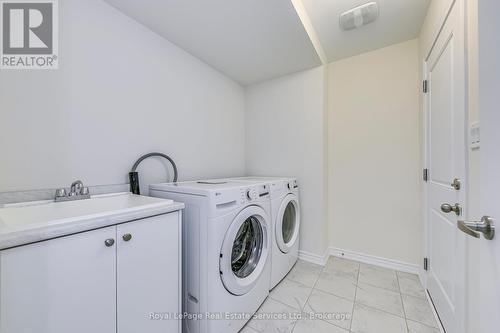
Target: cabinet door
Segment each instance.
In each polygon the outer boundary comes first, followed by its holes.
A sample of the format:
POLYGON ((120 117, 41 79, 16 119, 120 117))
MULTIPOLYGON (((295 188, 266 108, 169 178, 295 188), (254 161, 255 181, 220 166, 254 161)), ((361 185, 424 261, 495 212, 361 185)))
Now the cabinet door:
POLYGON ((116 287, 116 246, 105 246, 105 239, 116 239, 116 226, 106 228, 59 238, 1 251, 0 256, 0 333, 111 333, 116 332, 116 287))
POLYGON ((179 213, 177 212, 127 223, 117 226, 117 297, 118 333, 129 333, 146 332, 150 333, 181 332, 181 321, 167 317, 180 313, 181 282, 180 277, 181 266, 180 255, 180 246, 181 242, 179 213), (161 317, 152 317, 156 314, 161 317))

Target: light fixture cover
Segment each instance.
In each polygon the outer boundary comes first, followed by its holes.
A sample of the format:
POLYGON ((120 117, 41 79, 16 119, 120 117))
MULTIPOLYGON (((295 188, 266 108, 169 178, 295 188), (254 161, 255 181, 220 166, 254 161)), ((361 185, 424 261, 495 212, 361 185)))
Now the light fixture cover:
POLYGON ((362 26, 370 23, 374 21, 378 18, 379 14, 379 8, 377 2, 370 2, 354 8, 341 14, 339 19, 341 29, 346 30, 350 30, 358 28, 362 26))

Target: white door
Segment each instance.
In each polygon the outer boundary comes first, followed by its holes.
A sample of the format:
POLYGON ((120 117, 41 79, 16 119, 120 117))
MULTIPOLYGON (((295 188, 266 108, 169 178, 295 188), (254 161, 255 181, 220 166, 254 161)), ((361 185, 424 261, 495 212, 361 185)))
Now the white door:
MULTIPOLYGON (((485 1, 480 0, 479 5, 479 110, 481 125, 480 171, 480 202, 482 215, 490 215, 496 220, 497 229, 500 219, 500 106, 499 100, 500 92, 500 46, 498 32, 500 28, 500 22, 498 18, 500 11, 500 1, 485 1)), ((475 285, 480 296, 480 333, 493 333, 500 332, 500 232, 498 232, 493 240, 487 240, 481 234, 479 256, 477 257, 480 262, 480 281, 475 285)))
POLYGON ((426 61, 426 78, 428 82, 428 92, 426 96, 426 130, 426 163, 429 170, 429 177, 426 189, 427 199, 426 207, 427 229, 427 254, 429 261, 427 280, 427 288, 447 333, 462 332, 464 327, 465 269, 465 236, 455 227, 465 201, 465 148, 464 47, 464 38, 460 20, 462 14, 461 1, 456 1, 426 61), (456 212, 443 213, 442 204, 448 204, 447 209, 453 208, 456 212), (455 178, 461 181, 460 188, 451 186, 455 178))
POLYGON ((180 222, 179 213, 176 212, 127 223, 117 226, 117 313, 118 333, 129 333, 146 332, 150 333, 181 332, 181 321, 167 316, 178 314, 180 310, 181 294, 182 290, 180 276, 181 267, 180 254, 180 222))
POLYGON ((114 244, 104 245, 107 239, 114 240, 116 236, 115 226, 0 251, 0 333, 87 333, 92 332, 99 333, 116 332, 116 252, 114 244))

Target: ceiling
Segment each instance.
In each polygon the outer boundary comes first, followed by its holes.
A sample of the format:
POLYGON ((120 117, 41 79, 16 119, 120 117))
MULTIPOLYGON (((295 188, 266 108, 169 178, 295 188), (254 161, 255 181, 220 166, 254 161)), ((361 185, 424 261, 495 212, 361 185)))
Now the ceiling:
POLYGON ((242 84, 246 85, 318 66, 321 62, 290 0, 212 0, 208 1, 192 0, 104 0, 110 4, 201 60, 242 84))
POLYGON ((302 0, 303 4, 318 37, 329 62, 370 51, 418 37, 422 25, 431 0, 302 0), (342 31, 339 26, 339 16, 343 12, 371 1, 376 1, 379 6, 380 16, 376 21, 358 29, 347 31, 342 31))

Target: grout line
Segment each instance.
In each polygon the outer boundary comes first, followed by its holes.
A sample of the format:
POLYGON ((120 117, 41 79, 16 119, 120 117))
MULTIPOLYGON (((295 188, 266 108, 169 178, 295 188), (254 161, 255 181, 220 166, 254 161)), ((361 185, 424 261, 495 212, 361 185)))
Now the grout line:
MULTIPOLYGON (((403 316, 392 313, 382 309, 367 305, 363 303, 358 302, 354 302, 357 304, 363 307, 365 307, 374 310, 378 312, 381 312, 392 316, 397 317, 401 319, 405 320, 407 319, 403 316)), ((414 321, 416 320, 411 320, 414 321)), ((418 323, 420 323, 419 321, 418 323)))
MULTIPOLYGON (((330 293, 324 291, 316 288, 317 284, 322 273, 324 273, 326 268, 326 263, 322 268, 314 284, 310 294, 306 302, 306 306, 308 302, 310 297, 315 290, 321 292, 344 299, 349 301, 353 301, 346 298, 330 293)), ((345 328, 334 324, 328 321, 320 319, 319 320, 337 328, 339 328, 345 330, 346 332, 350 332, 350 328, 346 330, 345 328)), ((352 322, 352 313, 351 315, 351 324, 352 322)), ((293 329, 292 332, 293 333, 293 329)))
MULTIPOLYGON (((380 287, 363 282, 363 284, 366 284, 371 287, 395 293, 400 295, 403 307, 403 316, 392 313, 385 310, 356 301, 355 302, 355 303, 363 306, 363 307, 367 307, 371 309, 391 315, 405 320, 406 322, 406 314, 404 308, 404 304, 402 298, 402 293, 397 291, 380 287)), ((397 280, 398 285, 398 289, 400 289, 399 280, 397 280)), ((396 276, 398 279, 397 274, 398 270, 394 272, 396 272, 396 276)), ((414 297, 414 296, 409 295, 409 296, 414 297)))
POLYGON ((398 285, 399 293, 401 301, 404 317, 407 330, 409 333, 408 319, 406 315, 406 312, 403 300, 400 283, 399 280, 399 276, 396 271, 396 277, 398 285))
POLYGON ((285 303, 282 301, 276 299, 269 296, 269 300, 270 299, 276 302, 286 306, 287 307, 291 308, 295 310, 301 311, 301 310, 293 306, 288 305, 290 304, 285 303))
MULTIPOLYGON (((316 279, 305 301, 303 306, 299 310, 301 314, 302 315, 312 293, 315 288, 317 281, 318 281, 321 274, 323 272, 324 266, 323 266, 320 271, 316 278, 316 279)), ((286 279, 293 282, 303 285, 307 287, 311 287, 298 281, 296 281, 292 279, 288 279, 288 275, 289 275, 291 271, 287 274, 283 280, 286 279)), ((292 328, 291 333, 293 333, 294 330, 299 320, 298 320, 293 323, 293 327, 292 328)), ((280 302, 280 303, 284 304, 281 302, 280 302)))
POLYGON ((357 291, 359 283, 359 278, 361 267, 360 263, 358 263, 358 272, 356 281, 356 285, 354 298, 352 311, 351 314, 351 319, 349 327, 349 332, 351 332, 354 315, 354 311, 356 303, 357 291))
POLYGON ((371 287, 372 287, 396 293, 401 293, 400 290, 397 290, 385 288, 377 285, 372 284, 368 282, 363 282, 365 281, 361 282, 362 283, 371 287))
POLYGON ((428 325, 428 324, 417 321, 418 320, 407 319, 407 322, 411 322, 416 323, 427 328, 431 330, 439 331, 441 333, 446 333, 445 331, 441 331, 439 327, 435 327, 428 325))
MULTIPOLYGON (((317 283, 321 274, 323 273, 325 266, 322 266, 322 267, 318 275, 317 276, 315 281, 304 304, 304 305, 301 310, 301 314, 305 313, 304 312, 304 310, 308 303, 313 291, 314 291, 317 283)), ((291 332, 293 333, 294 330, 296 325, 297 325, 298 321, 297 320, 294 324, 294 325, 291 332)))

